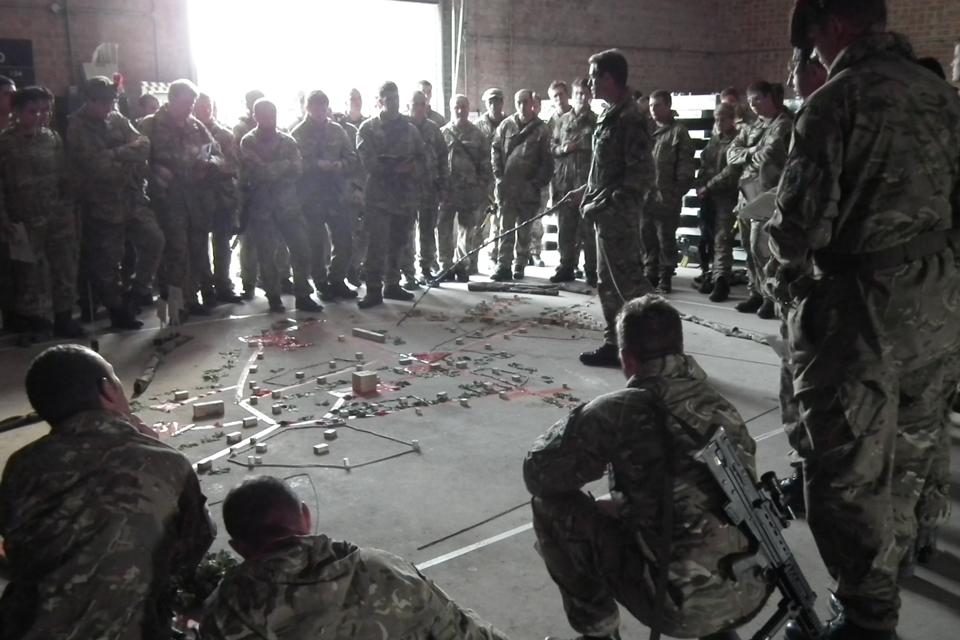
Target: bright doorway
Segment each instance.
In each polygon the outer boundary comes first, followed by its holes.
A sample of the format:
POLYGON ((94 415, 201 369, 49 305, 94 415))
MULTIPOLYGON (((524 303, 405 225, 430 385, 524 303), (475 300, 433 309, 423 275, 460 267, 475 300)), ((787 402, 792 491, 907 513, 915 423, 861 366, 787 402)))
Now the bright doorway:
POLYGON ((243 95, 251 89, 259 89, 278 105, 280 125, 292 124, 299 116, 299 95, 319 88, 328 94, 334 111, 342 111, 350 89, 356 87, 363 94, 365 115, 375 114, 377 89, 385 79, 398 83, 404 105, 420 79, 430 80, 434 86, 433 108, 443 113, 440 56, 440 23, 437 4, 398 0, 189 0, 191 39, 199 86, 217 101, 219 120, 231 126, 244 111, 243 95))

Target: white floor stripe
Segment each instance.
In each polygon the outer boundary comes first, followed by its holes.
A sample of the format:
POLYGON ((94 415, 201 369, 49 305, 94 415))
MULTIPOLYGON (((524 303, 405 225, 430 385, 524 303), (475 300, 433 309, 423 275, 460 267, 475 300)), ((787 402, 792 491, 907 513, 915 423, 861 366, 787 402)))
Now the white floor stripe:
POLYGON ((417 569, 422 571, 479 549, 493 544, 500 541, 514 536, 532 529, 532 522, 518 527, 478 542, 425 562, 416 565, 417 569))

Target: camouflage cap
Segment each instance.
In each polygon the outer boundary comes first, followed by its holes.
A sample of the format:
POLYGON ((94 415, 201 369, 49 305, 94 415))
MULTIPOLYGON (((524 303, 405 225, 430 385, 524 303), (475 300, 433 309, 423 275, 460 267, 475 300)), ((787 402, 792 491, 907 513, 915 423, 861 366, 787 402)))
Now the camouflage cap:
POLYGON ((498 88, 490 88, 485 91, 482 96, 482 100, 485 102, 494 99, 504 100, 504 94, 502 90, 498 88))
POLYGON ((97 101, 104 101, 115 100, 118 98, 119 92, 117 85, 111 79, 102 76, 99 76, 88 79, 86 86, 86 95, 87 99, 97 101))

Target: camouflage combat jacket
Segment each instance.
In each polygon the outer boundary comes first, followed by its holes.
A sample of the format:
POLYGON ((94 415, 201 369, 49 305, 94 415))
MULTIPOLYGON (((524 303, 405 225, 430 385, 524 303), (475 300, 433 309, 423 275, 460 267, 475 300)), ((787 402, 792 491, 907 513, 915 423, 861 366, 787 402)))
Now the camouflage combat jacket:
POLYGON ((327 208, 338 209, 347 195, 347 188, 356 172, 359 162, 354 143, 341 125, 331 121, 320 123, 307 116, 291 132, 299 147, 303 163, 303 175, 297 187, 302 203, 316 202, 327 208), (339 172, 320 170, 319 161, 339 162, 343 165, 339 172))
POLYGON ((169 577, 176 572, 193 570, 211 545, 215 533, 196 474, 186 457, 169 446, 138 432, 122 415, 105 410, 79 413, 10 457, 0 484, 0 530, 10 565, 11 581, 0 600, 0 635, 4 640, 78 638, 109 640, 157 640, 170 638, 169 577))
POLYGON ((551 148, 555 159, 555 170, 551 185, 553 190, 554 198, 561 198, 569 192, 585 185, 588 179, 592 158, 592 138, 597 122, 597 115, 587 107, 582 113, 578 114, 572 109, 558 118, 554 128, 551 148), (577 148, 571 151, 566 150, 569 144, 575 144, 577 148))
POLYGON ((423 166, 425 154, 424 144, 418 129, 403 115, 391 121, 382 114, 364 121, 359 130, 357 138, 357 150, 368 175, 365 191, 366 208, 394 214, 413 215, 419 206, 419 175, 417 170, 407 174, 398 174, 393 170, 399 164, 411 159, 417 166, 423 166))
POLYGON ((0 223, 22 223, 29 228, 63 220, 72 214, 72 203, 68 177, 67 160, 62 140, 56 132, 46 128, 34 135, 29 135, 16 124, 0 134, 0 223))
POLYGON ((294 537, 274 550, 230 570, 205 605, 201 626, 203 638, 213 640, 252 640, 256 639, 293 640, 320 638, 327 640, 505 640, 505 636, 468 610, 462 609, 411 564, 384 551, 359 548, 347 542, 333 541, 322 535, 294 537))
POLYGON ((549 127, 543 121, 536 117, 526 124, 522 123, 517 114, 504 120, 495 132, 491 146, 491 162, 493 174, 497 184, 499 199, 527 203, 540 202, 542 189, 548 186, 553 175, 554 163, 550 148, 551 133, 549 127))
POLYGON ((658 124, 652 135, 653 143, 653 155, 656 168, 656 183, 661 202, 673 208, 677 206, 683 197, 693 187, 696 171, 695 148, 686 127, 674 120, 667 124, 658 124))
POLYGON ((240 143, 240 181, 248 199, 246 206, 250 218, 260 218, 278 213, 300 211, 297 184, 303 173, 302 157, 297 143, 290 135, 278 130, 273 135, 265 133, 258 128, 244 136, 240 143))
MULTIPOLYGON (((601 479, 609 469, 612 496, 618 504, 621 524, 635 534, 639 552, 655 567, 662 540, 663 483, 668 455, 674 458, 673 496, 674 508, 668 593, 663 632, 675 637, 696 637, 716 629, 752 616, 761 608, 772 588, 751 571, 733 579, 727 563, 734 555, 750 552, 751 540, 731 523, 723 508, 728 499, 706 466, 691 458, 705 443, 694 443, 674 419, 665 422, 655 408, 658 398, 670 413, 684 420, 706 438, 715 427, 723 427, 738 448, 745 467, 755 472, 755 444, 737 410, 707 383, 705 373, 691 356, 673 355, 643 363, 642 371, 628 382, 627 388, 603 396, 574 410, 537 440, 523 464, 525 482, 532 496, 545 497, 580 490, 585 484, 601 479)), ((643 575, 650 593, 655 593, 654 571, 643 575)))
POLYGON ((99 217, 110 217, 105 222, 118 223, 123 221, 127 213, 123 207, 112 206, 124 195, 132 196, 141 203, 146 204, 146 181, 150 148, 149 139, 138 132, 131 122, 117 111, 111 112, 104 121, 89 117, 85 105, 70 117, 67 133, 68 152, 72 182, 76 194, 82 205, 101 205, 91 207, 88 211, 99 217))
POLYGON ((485 188, 490 181, 489 146, 487 138, 477 126, 468 122, 465 127, 460 127, 457 122, 451 122, 443 128, 441 132, 446 143, 446 156, 450 178, 450 188, 454 191, 468 191, 485 188))

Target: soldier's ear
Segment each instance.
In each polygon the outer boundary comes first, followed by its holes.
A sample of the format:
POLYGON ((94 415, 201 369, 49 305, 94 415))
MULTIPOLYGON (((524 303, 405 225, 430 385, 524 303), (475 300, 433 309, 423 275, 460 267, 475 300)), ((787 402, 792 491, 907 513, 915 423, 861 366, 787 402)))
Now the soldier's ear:
POLYGON ((301 502, 301 522, 303 535, 309 535, 313 530, 312 515, 310 509, 306 503, 301 502))

